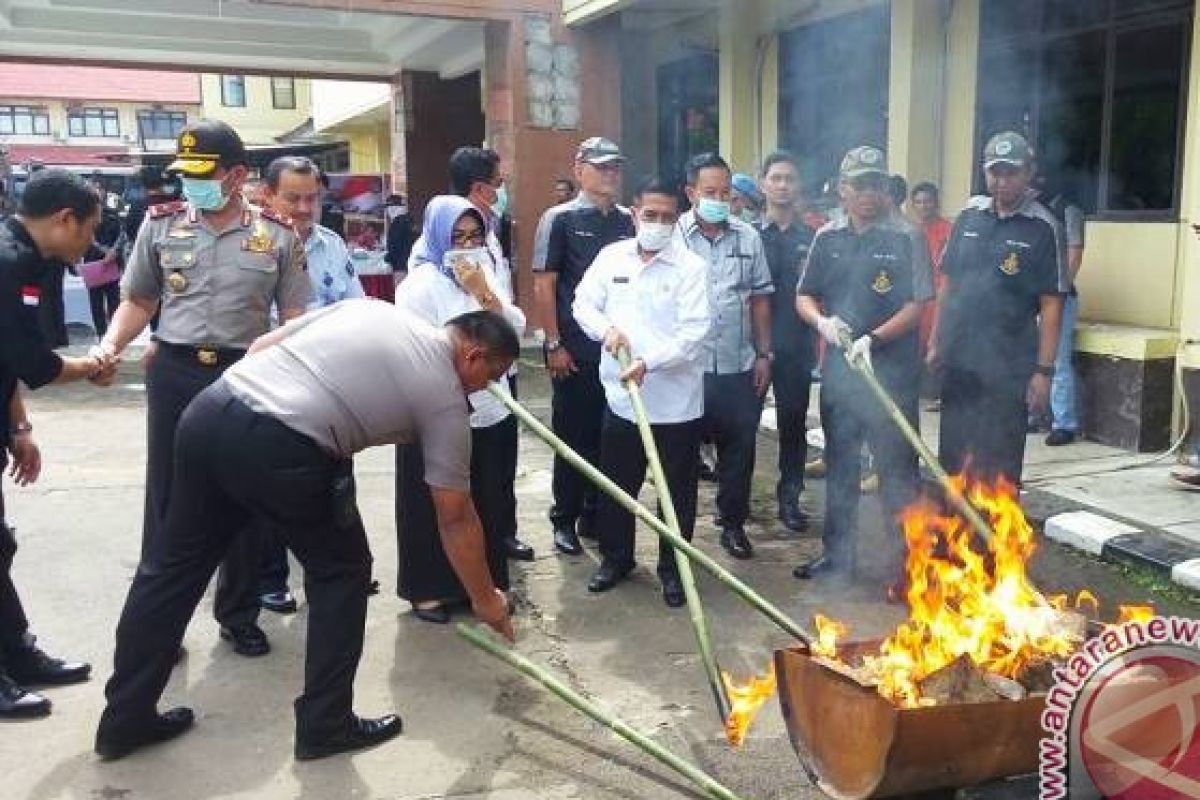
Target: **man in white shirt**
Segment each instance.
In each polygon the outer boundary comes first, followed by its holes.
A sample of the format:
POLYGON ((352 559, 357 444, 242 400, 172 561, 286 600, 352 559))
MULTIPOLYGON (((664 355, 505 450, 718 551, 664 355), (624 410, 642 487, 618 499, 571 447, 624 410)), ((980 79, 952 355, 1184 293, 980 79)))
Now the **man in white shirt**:
MULTIPOLYGON (((577 287, 572 312, 583 331, 605 346, 599 372, 607 403, 601 438, 601 470, 634 497, 644 482, 647 462, 625 380, 639 383, 683 536, 691 540, 695 521, 698 485, 698 454, 704 405, 704 347, 711 323, 705 263, 673 235, 679 212, 677 194, 663 180, 649 179, 635 193, 634 215, 638 238, 613 243, 601 251, 577 287), (633 359, 627 370, 620 367, 615 354, 624 347, 633 359)), ((601 497, 597 508, 596 529, 599 533, 602 562, 589 584, 589 592, 604 592, 616 586, 634 567, 635 519, 610 498, 601 497)), ((685 600, 671 546, 660 540, 658 569, 666 605, 679 608, 685 600)))
MULTIPOLYGON (((308 311, 326 307, 343 300, 364 297, 364 290, 351 262, 348 250, 340 235, 316 222, 321 206, 322 183, 320 169, 311 159, 301 156, 285 156, 273 160, 266 171, 266 201, 272 209, 290 219, 304 246, 308 275, 314 289, 308 311)), ((263 608, 282 614, 294 613, 297 609, 297 602, 288 587, 289 567, 285 548, 274 537, 265 544, 259 582, 260 600, 263 608)))

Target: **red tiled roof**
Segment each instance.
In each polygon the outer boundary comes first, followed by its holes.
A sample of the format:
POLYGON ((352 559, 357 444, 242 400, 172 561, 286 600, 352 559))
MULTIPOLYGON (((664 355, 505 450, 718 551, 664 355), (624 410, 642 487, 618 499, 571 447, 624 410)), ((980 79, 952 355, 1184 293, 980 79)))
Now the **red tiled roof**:
POLYGON ((26 64, 5 62, 0 65, 0 98, 34 98, 101 101, 116 101, 197 104, 201 102, 200 75, 193 73, 101 67, 42 64, 26 64))
POLYGON ((114 160, 105 157, 128 152, 126 148, 118 145, 110 146, 29 145, 13 144, 7 146, 9 151, 9 162, 16 167, 29 160, 36 160, 48 166, 118 166, 124 163, 128 163, 128 159, 114 160))

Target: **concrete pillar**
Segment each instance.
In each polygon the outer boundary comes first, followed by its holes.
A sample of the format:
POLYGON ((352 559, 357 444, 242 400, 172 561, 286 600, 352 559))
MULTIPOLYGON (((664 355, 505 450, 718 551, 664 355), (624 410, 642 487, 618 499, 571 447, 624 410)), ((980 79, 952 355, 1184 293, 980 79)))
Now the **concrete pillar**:
POLYGON ((736 171, 755 172, 760 155, 758 137, 757 120, 761 119, 760 99, 756 87, 758 77, 756 56, 762 12, 761 4, 756 0, 741 0, 735 3, 722 3, 720 7, 719 32, 719 138, 721 155, 725 157, 736 171))
POLYGON ((951 3, 937 0, 893 0, 891 7, 891 57, 890 62, 888 156, 891 170, 905 176, 912 185, 922 180, 939 180, 941 154, 939 146, 945 107, 943 88, 947 57, 946 23, 951 3))
POLYGON ((949 43, 945 76, 944 112, 940 140, 941 159, 940 182, 944 209, 953 214, 963 207, 971 194, 972 179, 980 160, 975 143, 975 131, 980 31, 980 0, 952 0, 947 39, 949 43))

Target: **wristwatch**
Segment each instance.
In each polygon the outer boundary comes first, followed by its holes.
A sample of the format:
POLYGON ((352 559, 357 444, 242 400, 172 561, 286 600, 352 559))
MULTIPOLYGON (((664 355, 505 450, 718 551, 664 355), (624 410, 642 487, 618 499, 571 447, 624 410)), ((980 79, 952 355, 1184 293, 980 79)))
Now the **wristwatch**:
POLYGON ((1055 369, 1054 365, 1042 365, 1040 364, 1035 367, 1035 374, 1050 378, 1054 377, 1055 369))
POLYGON ((12 427, 10 432, 12 435, 16 435, 32 433, 33 429, 33 426, 30 422, 26 421, 17 423, 12 427))
POLYGON ((756 359, 764 359, 770 362, 773 362, 775 358, 775 354, 771 351, 765 351, 756 353, 756 359))

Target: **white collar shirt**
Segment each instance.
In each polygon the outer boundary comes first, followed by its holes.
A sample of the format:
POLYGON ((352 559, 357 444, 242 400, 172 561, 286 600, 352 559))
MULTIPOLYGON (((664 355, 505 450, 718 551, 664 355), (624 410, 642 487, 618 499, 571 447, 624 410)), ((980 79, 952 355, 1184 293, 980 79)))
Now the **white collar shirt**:
MULTIPOLYGON (((635 238, 614 243, 603 249, 585 274, 576 291, 572 312, 583 330, 594 340, 601 341, 614 326, 629 338, 633 358, 645 361, 647 372, 641 391, 651 424, 674 424, 698 419, 704 414, 703 390, 705 346, 711 325, 706 263, 677 239, 647 263, 643 261, 635 238)), ((628 421, 635 421, 629 394, 619 379, 621 369, 615 357, 605 351, 600 364, 600 375, 611 412, 628 421)))
POLYGON ((355 271, 345 243, 335 232, 318 224, 313 226, 312 231, 304 243, 308 273, 313 289, 312 299, 308 307, 309 311, 328 306, 346 299, 360 298, 365 296, 361 283, 355 271))

